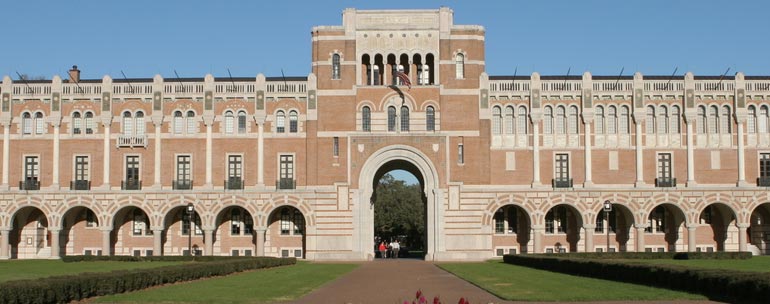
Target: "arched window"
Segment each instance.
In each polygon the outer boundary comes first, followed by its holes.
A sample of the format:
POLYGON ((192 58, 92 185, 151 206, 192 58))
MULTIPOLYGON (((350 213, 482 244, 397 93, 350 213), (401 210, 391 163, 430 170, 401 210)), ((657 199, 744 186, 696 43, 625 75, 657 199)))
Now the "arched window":
POLYGON ((283 111, 278 111, 276 114, 276 132, 279 133, 284 133, 285 131, 285 112, 283 111))
POLYGON ((362 109, 362 130, 366 132, 370 132, 371 130, 371 110, 368 106, 364 106, 362 109))
POLYGON ((289 115, 290 127, 290 133, 297 133, 298 131, 298 114, 296 111, 292 110, 289 115))
POLYGON ((719 131, 717 130, 718 122, 718 110, 717 106, 710 106, 709 109, 707 125, 708 125, 708 133, 711 134, 715 134, 719 131))
POLYGON ((493 134, 501 134, 501 130, 502 118, 501 108, 498 106, 494 106, 493 109, 493 113, 492 130, 493 134))
POLYGON ((401 121, 400 119, 401 126, 401 131, 409 131, 410 128, 409 123, 409 108, 405 106, 401 106, 401 121))
POLYGON ((247 117, 246 112, 241 110, 241 111, 238 112, 238 133, 242 134, 245 133, 246 133, 246 125, 247 117))
POLYGON ((668 133, 668 110, 666 106, 665 105, 661 105, 659 109, 658 118, 656 122, 657 124, 657 130, 656 130, 658 134, 664 134, 668 133))
POLYGON ((676 134, 681 133, 681 121, 680 123, 681 115, 679 106, 675 105, 674 104, 671 108, 670 122, 669 127, 669 132, 674 133, 676 134))
POLYGON ((623 134, 629 134, 629 123, 630 119, 629 114, 629 107, 624 105, 620 107, 620 113, 618 121, 618 133, 623 134))
POLYGON ((543 128, 544 135, 545 134, 553 134, 553 111, 552 107, 546 105, 544 113, 543 128))
POLYGON ((517 134, 527 134, 527 111, 526 107, 522 105, 523 106, 519 106, 518 110, 518 114, 516 117, 517 122, 516 131, 517 134))
POLYGON ((566 128, 566 111, 564 106, 558 106, 556 109, 556 113, 555 122, 554 126, 556 135, 557 134, 565 134, 566 128))
POLYGON ((39 112, 38 112, 36 113, 35 114, 35 133, 38 134, 43 134, 45 123, 44 125, 43 113, 39 112))
POLYGON ((706 132, 706 111, 704 106, 699 106, 697 110, 696 125, 696 132, 699 134, 705 134, 706 132))
POLYGON ((92 134, 94 133, 93 114, 92 112, 86 112, 85 115, 85 124, 86 134, 92 134))
POLYGON ((141 136, 145 135, 145 127, 144 114, 142 111, 138 111, 135 115, 135 124, 136 130, 135 128, 135 133, 137 136, 141 136))
POLYGON ((435 131, 435 111, 433 106, 428 106, 426 109, 426 130, 429 131, 435 131))
POLYGON ((340 55, 335 53, 332 57, 332 79, 340 79, 340 55))
POLYGON ((612 105, 610 105, 609 107, 608 105, 607 124, 607 133, 610 134, 616 134, 617 132, 617 110, 616 106, 612 105))
POLYGON ((32 121, 32 117, 30 113, 26 112, 22 114, 22 130, 23 134, 32 134, 33 125, 32 121))
POLYGON ((655 110, 654 106, 651 105, 647 107, 646 116, 646 123, 645 121, 646 129, 646 134, 654 134, 655 132, 655 110))
POLYGON ((395 131, 396 125, 396 111, 395 107, 389 105, 388 110, 388 131, 395 131))
POLYGON ((122 124, 122 131, 123 135, 128 136, 133 135, 133 123, 132 114, 127 111, 123 113, 122 124))
POLYGON ((192 111, 188 111, 186 116, 187 122, 187 131, 186 129, 187 134, 193 134, 196 132, 197 122, 195 119, 195 113, 192 111))
POLYGON ((759 115, 757 119, 757 125, 758 133, 765 133, 770 132, 768 128, 769 125, 768 122, 770 118, 768 115, 769 115, 768 106, 766 105, 761 105, 759 115))
POLYGON ((511 106, 507 106, 505 109, 505 116, 504 120, 505 128, 505 133, 508 134, 513 134, 514 132, 514 108, 511 106))
POLYGON ((175 111, 174 114, 174 133, 178 134, 182 134, 183 133, 184 121, 183 115, 181 111, 175 111))
POLYGON ((730 134, 731 132, 731 126, 730 111, 731 113, 729 106, 725 105, 722 108, 722 110, 720 120, 720 133, 725 134, 730 134))
POLYGON ((72 116, 73 135, 74 134, 81 134, 82 126, 82 121, 81 114, 78 112, 74 112, 72 116))
POLYGON ((456 78, 459 79, 463 79, 464 77, 464 55, 460 53, 456 55, 455 61, 456 67, 456 78))
POLYGON ((756 124, 757 118, 756 107, 752 105, 749 105, 748 108, 747 133, 756 133, 756 124))
POLYGON ((604 107, 600 106, 597 106, 596 110, 595 125, 595 133, 598 134, 603 134, 604 132, 604 126, 605 120, 604 107))
POLYGON ((225 112, 224 119, 224 125, 225 133, 230 134, 234 133, 234 116, 233 112, 229 110, 225 112))
POLYGON ((569 109, 568 125, 568 130, 569 134, 578 134, 578 110, 577 106, 572 105, 569 109))

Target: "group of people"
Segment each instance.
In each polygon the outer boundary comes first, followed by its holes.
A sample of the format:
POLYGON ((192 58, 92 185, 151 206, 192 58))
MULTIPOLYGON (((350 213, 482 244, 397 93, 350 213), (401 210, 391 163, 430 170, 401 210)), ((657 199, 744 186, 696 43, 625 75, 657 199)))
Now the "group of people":
POLYGON ((399 254, 400 246, 398 240, 394 240, 387 244, 386 241, 381 241, 377 248, 380 253, 380 257, 384 259, 387 258, 392 258, 397 259, 399 254))

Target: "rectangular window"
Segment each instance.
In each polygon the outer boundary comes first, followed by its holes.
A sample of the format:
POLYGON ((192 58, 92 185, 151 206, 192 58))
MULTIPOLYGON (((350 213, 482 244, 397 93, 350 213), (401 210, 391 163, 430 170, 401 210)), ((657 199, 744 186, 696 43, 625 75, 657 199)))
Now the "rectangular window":
POLYGON ((228 179, 232 180, 233 179, 240 179, 242 176, 242 155, 229 155, 228 158, 228 179))
POLYGON ((494 217, 495 229, 495 233, 497 234, 501 234, 505 232, 504 223, 505 225, 504 219, 504 215, 505 215, 502 208, 495 213, 494 217))
POLYGON ((507 232, 510 233, 518 233, 518 215, 517 208, 513 207, 508 207, 507 210, 507 225, 508 223, 507 232))
POLYGON ((460 164, 464 164, 464 146, 461 142, 461 144, 458 144, 458 163, 460 164))
POLYGON ((279 160, 280 164, 279 177, 279 182, 278 189, 294 189, 294 170, 293 155, 280 155, 279 160))
POLYGON ((192 180, 191 179, 191 155, 177 155, 176 178, 176 189, 190 189, 192 180))
POLYGON ((25 156, 25 182, 30 183, 36 184, 39 180, 39 160, 38 156, 25 156))
POLYGON ((136 190, 140 189, 140 167, 139 156, 133 155, 134 156, 128 155, 130 156, 126 156, 126 176, 124 189, 129 190, 136 190))
POLYGON ((758 186, 770 187, 770 153, 760 153, 759 158, 759 171, 758 186))
POLYGON ((145 218, 144 213, 136 209, 133 213, 133 222, 132 229, 133 235, 138 235, 136 236, 142 235, 146 227, 145 222, 145 218))
POLYGON ((288 209, 284 208, 281 212, 280 231, 281 235, 288 235, 290 234, 291 222, 291 214, 290 214, 288 209))
MULTIPOLYGON (((188 235, 190 231, 190 226, 191 222, 190 220, 190 216, 186 211, 182 211, 182 235, 188 235)), ((194 215, 195 219, 194 224, 195 231, 195 235, 202 235, 203 233, 201 229, 201 220, 199 216, 198 216, 196 212, 194 215)))
POLYGON ((671 187, 675 186, 673 179, 672 172, 672 157, 671 153, 659 153, 657 163, 657 187, 671 187))
POLYGON ((567 188, 572 187, 570 176, 569 154, 565 153, 557 153, 555 156, 554 177, 553 188, 567 188))
POLYGON ((339 155, 339 137, 334 137, 333 140, 333 155, 334 157, 338 157, 339 155))
POLYGON ((239 234, 240 236, 242 223, 241 218, 241 210, 237 208, 233 208, 231 214, 231 235, 238 236, 239 234))
POLYGON ((89 181, 89 156, 75 156, 75 181, 89 181))

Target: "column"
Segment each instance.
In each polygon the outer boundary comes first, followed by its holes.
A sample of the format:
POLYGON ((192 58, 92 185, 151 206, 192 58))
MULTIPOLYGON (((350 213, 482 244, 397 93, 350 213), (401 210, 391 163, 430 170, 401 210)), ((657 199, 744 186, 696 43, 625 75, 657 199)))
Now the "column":
POLYGON ((164 230, 162 227, 154 227, 153 229, 152 227, 153 235, 153 256, 163 256, 162 238, 162 234, 164 230))
POLYGON ((692 119, 688 118, 686 121, 687 139, 686 137, 687 143, 687 175, 688 173, 687 187, 696 185, 695 179, 694 166, 695 166, 694 159, 693 132, 693 128, 692 119))
POLYGON ((104 227, 100 229, 102 233, 102 255, 108 256, 112 255, 111 248, 111 236, 112 228, 110 227, 104 227))
POLYGON ((264 121, 258 123, 258 145, 257 149, 258 155, 257 182, 258 186, 265 186, 264 179, 264 125, 264 121))
POLYGON ((208 227, 203 229, 204 235, 204 246, 205 250, 204 254, 207 256, 212 256, 213 254, 213 238, 214 228, 208 227))
POLYGON ((205 184, 205 188, 213 188, 212 177, 212 144, 213 120, 213 116, 209 117, 204 117, 204 122, 206 126, 206 165, 205 184))
POLYGON ((584 147, 585 147, 584 153, 585 167, 585 176, 584 187, 588 187, 592 185, 592 168, 591 145, 591 121, 586 121, 584 125, 585 129, 584 147))
POLYGON ((532 228, 533 232, 534 249, 534 253, 543 253, 542 240, 545 228, 544 226, 534 226, 533 224, 532 228))
POLYGON ((9 171, 10 149, 10 129, 11 125, 9 120, 8 122, 3 122, 3 148, 2 171, 2 185, 0 188, 8 190, 9 186, 9 171))
POLYGON ((744 141, 744 126, 745 118, 743 119, 739 119, 737 127, 738 141, 737 145, 738 145, 737 157, 738 159, 738 179, 737 184, 739 187, 748 185, 745 179, 745 164, 744 141))
POLYGON ((740 252, 744 252, 748 251, 747 244, 748 244, 747 239, 747 229, 749 226, 749 224, 742 223, 744 224, 739 224, 737 225, 739 230, 738 238, 739 244, 739 250, 740 252))
POLYGON ((58 229, 49 228, 48 230, 51 235, 51 254, 50 258, 55 259, 59 259, 60 257, 60 234, 61 230, 57 228, 58 229))
POLYGON ((57 190, 59 189, 59 169, 60 147, 60 119, 54 118, 55 119, 52 123, 54 133, 53 136, 53 149, 52 172, 52 182, 50 188, 57 190))
POLYGON ((644 186, 643 169, 643 153, 642 126, 641 121, 639 117, 635 117, 636 124, 635 125, 636 130, 635 132, 636 144, 635 142, 636 148, 636 187, 644 186))
POLYGON ((9 245, 9 237, 11 230, 10 228, 3 228, 1 229, 0 230, 0 260, 6 260, 10 258, 9 245))
POLYGON ((110 156, 110 149, 111 151, 110 142, 110 125, 111 125, 110 121, 105 121, 101 124, 103 124, 104 133, 103 146, 104 151, 103 154, 103 188, 109 190, 110 186, 110 163, 111 165, 110 156))
POLYGON ((155 131, 154 146, 154 178, 153 189, 162 189, 161 170, 161 141, 161 136, 162 118, 160 117, 157 118, 153 117, 153 123, 155 131))
POLYGON ((533 176, 532 187, 539 186, 541 184, 540 177, 540 169, 539 146, 539 127, 538 122, 533 122, 533 176))
POLYGON ((265 256, 265 239, 267 228, 265 227, 258 227, 255 229, 256 235, 256 240, 257 238, 256 245, 256 256, 265 256))
POLYGON ((583 225, 583 229, 585 230, 585 252, 593 252, 594 250, 594 235, 595 225, 583 225))
POLYGON ((687 226, 688 236, 688 250, 689 252, 693 252, 697 251, 696 246, 697 248, 697 238, 696 240, 697 235, 696 231, 697 227, 693 224, 691 224, 687 226))
POLYGON ((636 252, 645 252, 645 242, 644 244, 645 231, 646 225, 635 224, 634 226, 636 230, 636 252))

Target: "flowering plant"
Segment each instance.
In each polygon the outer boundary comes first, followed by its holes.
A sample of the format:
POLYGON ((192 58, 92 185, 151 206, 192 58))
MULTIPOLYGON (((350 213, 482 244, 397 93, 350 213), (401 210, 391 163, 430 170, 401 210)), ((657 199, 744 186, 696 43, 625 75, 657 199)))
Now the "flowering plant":
MULTIPOLYGON (((428 304, 428 302, 421 290, 418 290, 415 295, 415 300, 411 301, 411 304, 428 304)), ((443 304, 438 296, 434 296, 432 304, 443 304)), ((458 302, 458 304, 470 304, 470 302, 463 297, 461 297, 458 302)), ((410 304, 410 303, 409 301, 404 301, 403 304, 410 304)))

